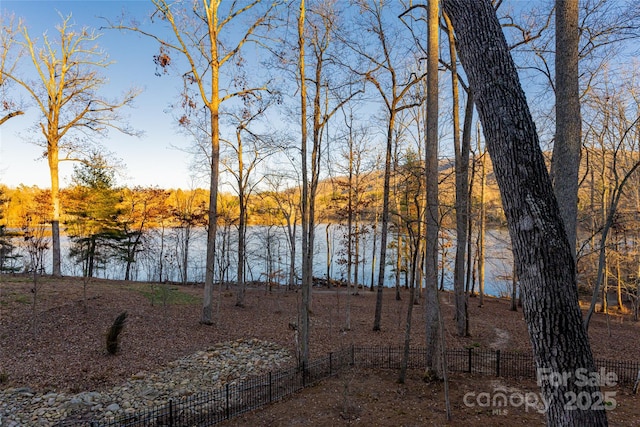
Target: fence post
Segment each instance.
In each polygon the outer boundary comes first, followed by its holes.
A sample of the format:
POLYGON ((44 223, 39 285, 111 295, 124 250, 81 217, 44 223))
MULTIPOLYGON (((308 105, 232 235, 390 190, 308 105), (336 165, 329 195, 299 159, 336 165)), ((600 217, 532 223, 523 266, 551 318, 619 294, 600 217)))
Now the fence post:
POLYGON ((169 426, 173 426, 174 425, 173 414, 173 401, 171 398, 168 403, 169 405, 169 426))
POLYGON ((269 403, 272 403, 273 400, 272 395, 272 372, 270 371, 268 375, 269 381, 269 403))
POLYGON ((226 419, 230 419, 231 414, 230 413, 230 397, 229 384, 228 382, 225 386, 226 402, 226 406, 225 410, 226 414, 226 419))
POLYGON ((302 365, 302 387, 305 388, 306 388, 306 364, 303 360, 302 365))
POLYGON ((472 372, 472 359, 473 347, 468 347, 468 368, 467 372, 470 373, 472 372))
POLYGON ((496 350, 496 376, 499 377, 500 375, 500 349, 496 350))

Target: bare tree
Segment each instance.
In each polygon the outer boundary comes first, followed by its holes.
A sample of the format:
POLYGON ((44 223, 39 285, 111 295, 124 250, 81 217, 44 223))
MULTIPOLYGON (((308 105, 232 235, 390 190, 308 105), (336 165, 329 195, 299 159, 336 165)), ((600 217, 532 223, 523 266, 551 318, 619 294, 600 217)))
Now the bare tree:
POLYGON ((468 297, 465 291, 465 272, 467 241, 467 232, 469 212, 469 164, 472 122, 473 118, 473 99, 468 88, 463 128, 461 133, 459 113, 460 109, 460 100, 459 87, 461 83, 457 69, 457 56, 452 25, 448 16, 444 13, 448 37, 452 91, 453 137, 455 161, 455 182, 456 192, 455 197, 456 203, 455 207, 456 215, 456 248, 454 274, 454 286, 456 313, 455 315, 458 335, 465 336, 469 335, 468 302, 468 297))
POLYGON ((233 176, 234 186, 238 196, 238 205, 239 211, 238 226, 237 293, 236 306, 244 307, 246 285, 245 280, 246 258, 246 236, 248 217, 248 211, 250 198, 256 186, 261 182, 262 178, 255 179, 256 170, 261 163, 266 160, 273 151, 270 145, 269 136, 256 134, 251 128, 253 123, 263 118, 266 111, 273 102, 259 98, 253 109, 250 104, 246 104, 239 113, 231 114, 231 120, 235 125, 235 140, 226 140, 227 144, 231 149, 231 159, 223 159, 222 162, 228 172, 233 176))
POLYGON ((400 71, 403 65, 398 61, 406 57, 395 50, 400 34, 394 33, 385 17, 391 10, 390 6, 382 2, 371 2, 363 0, 359 2, 361 10, 362 20, 360 27, 351 34, 358 35, 371 33, 375 36, 370 39, 363 38, 347 43, 353 51, 366 62, 365 70, 354 70, 363 76, 369 84, 373 85, 378 93, 383 104, 386 117, 386 128, 385 132, 386 142, 385 165, 380 236, 380 247, 379 270, 377 281, 377 291, 373 330, 378 332, 381 327, 382 301, 385 275, 387 244, 390 215, 390 200, 392 157, 397 115, 400 111, 420 105, 420 100, 407 99, 411 89, 422 80, 424 76, 411 73, 404 74, 400 71))
POLYGON ((40 44, 31 37, 27 27, 21 27, 22 40, 18 43, 25 48, 37 77, 34 81, 21 76, 14 70, 3 70, 3 77, 16 82, 30 96, 41 116, 39 127, 44 139, 38 145, 43 147, 48 163, 51 179, 53 266, 53 275, 61 276, 60 239, 59 221, 61 212, 59 188, 59 162, 64 161, 88 161, 91 153, 89 137, 105 136, 110 128, 131 135, 137 133, 123 124, 118 112, 123 107, 130 106, 140 91, 132 89, 115 100, 110 100, 99 94, 99 89, 107 83, 107 79, 99 74, 100 70, 108 67, 111 63, 106 54, 95 44, 101 35, 86 27, 77 30, 68 15, 57 28, 57 40, 51 40, 46 32, 40 44))
POLYGON ((371 184, 371 176, 375 171, 378 163, 372 148, 369 143, 367 128, 356 127, 354 113, 351 109, 348 113, 344 110, 345 146, 339 154, 342 161, 335 159, 337 173, 341 175, 331 180, 336 184, 335 191, 336 195, 331 198, 336 205, 336 212, 341 220, 342 228, 346 230, 343 234, 343 250, 339 251, 340 257, 337 262, 346 266, 346 282, 347 288, 345 329, 351 330, 351 294, 357 294, 361 278, 358 268, 363 259, 361 246, 361 242, 369 230, 362 220, 365 210, 371 205, 371 200, 366 191, 366 187, 371 184))
POLYGON ((124 280, 131 280, 132 276, 132 267, 137 261, 139 253, 143 251, 148 239, 150 228, 156 225, 155 221, 159 215, 160 211, 165 208, 164 203, 169 194, 164 191, 156 188, 147 188, 135 187, 132 189, 123 189, 121 194, 122 200, 122 208, 120 214, 120 218, 123 234, 123 238, 118 247, 118 252, 120 257, 125 264, 125 269, 124 280))
POLYGON ((324 132, 330 119, 348 102, 360 93, 349 75, 341 75, 343 68, 336 58, 335 32, 339 17, 335 2, 316 3, 307 17, 305 1, 301 0, 298 21, 298 47, 299 51, 298 74, 300 89, 301 115, 301 133, 302 189, 301 193, 302 275, 301 336, 301 361, 307 364, 309 355, 309 318, 311 310, 313 275, 312 277, 315 232, 316 208, 316 196, 320 178, 322 154, 327 143, 324 132), (309 65, 313 72, 309 77, 306 72, 305 43, 312 49, 309 54, 311 61, 309 65), (307 113, 311 118, 311 151, 308 146, 309 139, 307 113), (307 108, 307 103, 311 104, 311 112, 307 108))
POLYGON ((199 111, 196 99, 203 103, 208 115, 209 128, 207 132, 210 143, 208 153, 210 161, 209 167, 210 191, 208 218, 206 268, 203 306, 200 323, 212 325, 217 222, 217 207, 220 154, 220 108, 223 103, 234 98, 249 98, 266 87, 262 86, 252 87, 246 85, 244 79, 237 81, 235 86, 225 89, 220 87, 220 78, 223 70, 243 62, 241 55, 242 48, 253 39, 260 28, 268 25, 276 3, 268 4, 256 17, 242 28, 238 22, 260 4, 261 0, 255 0, 241 5, 236 2, 222 2, 215 0, 205 0, 200 4, 193 3, 193 7, 164 0, 152 0, 156 10, 153 14, 169 26, 169 36, 161 36, 144 30, 134 25, 112 25, 113 28, 135 31, 158 41, 160 45, 159 53, 153 58, 156 64, 164 73, 169 71, 175 55, 186 63, 186 70, 179 73, 184 81, 184 90, 181 96, 186 115, 180 118, 180 124, 189 125, 191 115, 199 111), (228 45, 223 38, 235 31, 238 36, 228 45))
MULTIPOLYGON (((639 143, 640 129, 640 102, 633 92, 635 88, 623 86, 616 91, 607 89, 591 102, 597 103, 600 110, 593 122, 589 124, 587 139, 595 139, 600 146, 602 154, 601 163, 601 185, 603 189, 601 210, 603 218, 600 234, 596 280, 590 305, 584 320, 585 329, 589 327, 603 282, 606 286, 602 297, 603 307, 606 313, 607 296, 606 287, 607 276, 606 271, 609 232, 615 227, 618 210, 628 185, 640 166, 640 162, 634 152, 635 146, 639 143), (632 120, 628 118, 629 114, 636 117, 632 120)), ((620 287, 620 278, 618 273, 618 284, 620 287)))
POLYGON ((275 201, 276 207, 276 217, 281 217, 283 221, 282 227, 286 235, 289 252, 288 278, 287 283, 290 290, 294 288, 296 281, 297 231, 298 222, 300 214, 300 193, 296 187, 287 187, 286 184, 287 179, 282 170, 267 174, 266 181, 269 187, 269 191, 263 192, 261 197, 275 201))
POLYGON ((2 29, 0 32, 0 94, 2 94, 2 101, 0 105, 0 111, 3 113, 0 116, 0 126, 8 120, 14 117, 24 114, 22 109, 8 94, 8 81, 4 74, 13 74, 19 59, 25 51, 19 47, 21 47, 16 41, 16 37, 21 31, 22 22, 16 22, 15 16, 3 13, 0 24, 2 29))
MULTIPOLYGON (((522 285, 524 314, 532 342, 537 368, 559 373, 574 373, 579 369, 595 372, 594 360, 578 302, 574 261, 551 183, 539 145, 539 141, 508 45, 490 1, 443 0, 444 9, 451 18, 458 42, 459 54, 472 89, 500 190, 512 243, 517 272, 522 285)), ((598 386, 570 380, 563 384, 551 383, 543 378, 540 382, 545 401, 549 403, 546 415, 548 425, 607 425, 605 407, 569 410, 568 399, 583 392, 602 399, 598 386)))
POLYGON ((189 279, 188 270, 191 241, 196 227, 200 227, 206 224, 207 211, 205 201, 199 195, 200 191, 196 189, 188 191, 177 190, 173 195, 173 200, 175 204, 171 209, 172 217, 176 222, 173 228, 176 241, 176 258, 180 271, 181 283, 186 284, 189 279))

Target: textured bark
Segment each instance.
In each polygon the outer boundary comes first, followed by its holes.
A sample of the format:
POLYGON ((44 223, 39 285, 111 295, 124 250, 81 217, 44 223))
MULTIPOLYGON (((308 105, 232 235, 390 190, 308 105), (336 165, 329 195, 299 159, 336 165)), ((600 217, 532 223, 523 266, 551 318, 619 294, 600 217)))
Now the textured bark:
POLYGON ((425 258, 425 300, 426 322, 426 360, 427 368, 436 378, 443 378, 443 369, 440 347, 442 343, 439 331, 440 323, 440 313, 438 289, 438 239, 439 217, 438 190, 438 65, 438 33, 439 9, 437 1, 430 1, 428 12, 428 29, 427 87, 426 158, 426 235, 425 258))
POLYGON ((216 247, 217 223, 218 216, 217 209, 217 200, 219 173, 219 115, 218 110, 219 104, 217 95, 218 91, 217 86, 217 70, 216 68, 215 89, 211 92, 215 94, 210 109, 211 152, 210 173, 210 191, 208 217, 206 261, 206 267, 203 300, 203 306, 201 316, 200 323, 207 325, 213 325, 213 306, 214 278, 216 247))
POLYGON ((373 331, 380 331, 381 327, 382 308, 384 283, 386 262, 387 238, 389 223, 389 215, 391 168, 391 162, 393 143, 393 130, 395 126, 395 112, 393 108, 390 111, 390 116, 387 128, 387 137, 385 157, 385 166, 383 190, 383 203, 381 227, 380 240, 380 259, 377 285, 376 304, 374 316, 374 322, 373 331))
POLYGON ((455 315, 458 336, 467 336, 469 332, 468 327, 467 296, 465 290, 465 260, 466 256, 468 215, 468 202, 469 196, 468 191, 470 140, 470 132, 473 113, 473 100, 468 98, 465 110, 464 133, 461 139, 460 120, 459 116, 460 104, 460 96, 457 66, 457 56, 453 31, 450 20, 445 14, 451 62, 452 105, 453 125, 453 136, 455 159, 455 192, 456 202, 455 206, 456 218, 456 247, 454 273, 455 315))
POLYGON ((300 314, 300 363, 307 364, 309 360, 309 339, 310 329, 309 319, 311 299, 312 280, 311 269, 312 253, 309 249, 310 245, 309 238, 310 232, 309 209, 309 183, 307 165, 307 102, 305 68, 305 40, 304 35, 306 4, 304 0, 300 0, 298 24, 299 71, 300 85, 301 113, 301 149, 302 175, 303 179, 301 207, 302 249, 302 296, 300 314))
POLYGON ((600 391, 597 385, 583 385, 574 378, 578 369, 595 372, 593 358, 578 302, 574 261, 551 183, 539 145, 539 141, 513 61, 499 23, 490 1, 443 0, 444 9, 451 18, 456 33, 460 58, 470 82, 499 187, 511 238, 517 272, 522 287, 525 318, 532 343, 537 367, 559 373, 572 375, 568 381, 555 384, 543 379, 540 383, 543 395, 548 404, 546 415, 548 426, 597 426, 608 425, 604 409, 568 409, 569 398, 585 392, 594 401, 600 391))
POLYGON ((556 0, 556 44, 555 67, 556 117, 556 129, 551 166, 551 175, 558 204, 574 259, 576 255, 576 239, 579 167, 581 147, 581 122, 578 77, 578 45, 579 39, 578 16, 578 0, 556 0))
POLYGON ((19 116, 24 114, 24 112, 22 111, 13 111, 0 118, 0 125, 4 124, 6 121, 14 117, 19 116))

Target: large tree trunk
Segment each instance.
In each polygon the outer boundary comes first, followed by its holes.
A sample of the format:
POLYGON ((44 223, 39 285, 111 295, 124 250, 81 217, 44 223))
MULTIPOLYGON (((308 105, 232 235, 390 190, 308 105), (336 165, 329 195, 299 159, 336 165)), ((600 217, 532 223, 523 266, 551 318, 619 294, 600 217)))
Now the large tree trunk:
POLYGON ((516 70, 498 20, 490 1, 443 0, 444 8, 452 20, 457 38, 460 57, 472 89, 499 187, 510 233, 518 277, 521 281, 525 317, 532 343, 543 396, 548 403, 547 424, 551 426, 597 426, 608 425, 604 408, 572 409, 571 398, 585 392, 591 402, 600 401, 599 386, 585 385, 576 380, 576 371, 584 369, 590 373, 596 372, 587 334, 583 325, 578 300, 574 260, 540 148, 538 138, 516 70), (547 375, 551 372, 571 376, 566 382, 552 383, 547 375))
POLYGON ((556 0, 556 53, 555 57, 556 129, 551 166, 551 175, 558 204, 574 259, 576 255, 578 178, 581 148, 581 122, 578 77, 578 45, 579 39, 578 16, 578 0, 556 0))
POLYGON ((439 214, 438 191, 438 80, 438 39, 439 6, 437 1, 430 1, 428 13, 428 29, 427 89, 426 158, 426 231, 425 254, 425 300, 426 322, 426 361, 428 373, 437 378, 443 378, 443 367, 442 352, 440 348, 442 344, 440 330, 440 311, 438 289, 438 244, 439 214))
POLYGON ((52 214, 52 274, 56 277, 61 277, 61 255, 60 232, 59 222, 60 220, 60 206, 59 183, 59 163, 57 145, 57 144, 51 144, 51 147, 48 151, 48 159, 50 172, 51 184, 52 214))
POLYGON ((219 171, 219 121, 218 110, 219 104, 217 95, 218 91, 217 82, 217 71, 215 79, 216 85, 212 90, 215 99, 210 106, 211 136, 210 190, 207 237, 206 262, 205 282, 204 286, 203 307, 200 323, 207 325, 213 325, 213 305, 214 283, 214 276, 216 253, 217 217, 217 202, 219 171))

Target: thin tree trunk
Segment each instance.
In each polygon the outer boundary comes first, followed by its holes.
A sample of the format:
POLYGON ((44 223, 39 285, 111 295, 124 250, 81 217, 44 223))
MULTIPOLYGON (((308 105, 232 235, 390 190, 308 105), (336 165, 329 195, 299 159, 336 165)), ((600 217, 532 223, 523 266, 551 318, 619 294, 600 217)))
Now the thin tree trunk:
POLYGON ((331 251, 330 232, 329 234, 330 227, 330 223, 327 223, 325 227, 326 249, 326 273, 327 287, 331 289, 331 251))
POLYGON ((621 314, 625 311, 624 306, 622 299, 622 278, 620 264, 620 255, 618 252, 616 259, 616 270, 617 298, 618 310, 621 314))
MULTIPOLYGON (((471 285, 472 271, 474 267, 473 264, 476 254, 472 255, 473 235, 473 217, 472 213, 473 205, 472 201, 473 189, 475 183, 476 167, 476 156, 474 151, 471 162, 472 166, 468 192, 468 210, 467 241, 467 263, 466 270, 465 289, 468 295, 472 297, 475 295, 471 285)), ((478 134, 479 132, 479 122, 478 124, 478 134)))
POLYGON ((453 31, 450 20, 446 14, 444 14, 447 29, 451 62, 451 69, 453 129, 453 140, 455 156, 455 194, 456 200, 455 204, 456 220, 456 247, 454 271, 455 317, 458 336, 465 336, 469 335, 468 324, 467 295, 465 291, 465 262, 467 245, 468 207, 468 199, 469 161, 471 126, 473 114, 473 101, 471 96, 467 101, 464 122, 464 134, 461 141, 460 135, 459 102, 459 87, 457 65, 457 56, 453 31))
POLYGON ((633 305, 633 320, 637 322, 638 321, 638 317, 640 310, 640 259, 637 260, 638 267, 636 270, 636 299, 634 304, 633 305))
POLYGON ((374 288, 375 278, 376 260, 377 254, 377 250, 376 246, 377 242, 378 214, 377 208, 376 213, 374 219, 372 234, 372 246, 371 257, 372 255, 371 269, 370 291, 373 292, 374 288))
POLYGON ((352 264, 353 260, 352 255, 353 229, 353 141, 350 135, 349 140, 349 157, 348 161, 349 165, 348 180, 348 199, 347 240, 347 278, 346 323, 346 330, 351 330, 351 319, 350 315, 351 307, 351 302, 352 268, 352 264))
POLYGON ((188 273, 189 253, 189 249, 191 234, 191 225, 187 225, 187 227, 185 230, 185 239, 184 244, 183 261, 182 259, 183 267, 183 284, 187 285, 188 279, 188 273))
POLYGON ((518 307, 517 298, 517 293, 518 283, 517 274, 515 266, 515 262, 512 271, 512 283, 511 302, 511 306, 510 310, 513 311, 517 311, 517 305, 518 307))
MULTIPOLYGON (((486 152, 483 152, 480 169, 481 169, 480 176, 481 195, 480 196, 480 215, 478 231, 478 243, 477 247, 478 255, 478 277, 479 299, 478 303, 479 307, 482 307, 484 302, 485 278, 485 244, 486 222, 486 201, 485 197, 486 185, 486 152)), ((480 139, 478 135, 478 151, 480 148, 480 139)))
POLYGON ((387 130, 387 136, 385 160, 385 166, 383 190, 383 201, 382 220, 380 236, 380 254, 376 301, 373 331, 380 331, 381 325, 383 294, 386 260, 386 255, 389 221, 390 186, 391 174, 391 160, 393 145, 393 130, 395 126, 395 112, 392 107, 390 114, 387 130))
POLYGON ((401 362, 401 366, 398 381, 401 385, 405 383, 406 373, 408 365, 409 354, 410 346, 410 342, 412 319, 412 315, 414 303, 415 293, 415 278, 412 278, 410 285, 410 295, 408 300, 407 309, 407 313, 405 327, 404 345, 403 352, 403 356, 401 362))
POLYGON ((604 270, 604 279, 602 291, 602 313, 607 314, 609 310, 608 307, 608 292, 609 276, 610 278, 609 271, 609 263, 606 259, 604 270))
POLYGON ((307 163, 307 102, 305 68, 305 40, 304 36, 305 20, 305 0, 300 0, 298 27, 299 68, 301 111, 301 145, 302 175, 303 179, 301 211, 302 217, 302 297, 300 313, 300 362, 307 365, 309 361, 309 342, 310 328, 309 321, 312 285, 311 263, 309 246, 312 244, 309 242, 310 230, 309 181, 307 163))
POLYGON ((296 229, 295 225, 289 224, 287 229, 289 237, 290 248, 289 271, 289 277, 288 284, 289 290, 294 289, 295 279, 295 272, 296 248, 296 229))
POLYGON ((395 286, 395 297, 396 301, 401 301, 400 288, 400 276, 402 269, 402 258, 401 249, 403 244, 403 240, 400 231, 400 227, 397 227, 396 238, 397 245, 396 256, 396 263, 395 286))
MULTIPOLYGON (((242 218, 247 214, 243 212, 246 208, 241 208, 238 230, 238 249, 237 272, 237 294, 236 307, 245 307, 246 282, 245 277, 245 270, 246 226, 245 218, 242 218)), ((243 197, 240 203, 244 203, 243 197)), ((267 280, 269 280, 268 276, 267 280)))
POLYGON ((358 216, 354 215, 354 231, 355 229, 354 238, 355 239, 354 246, 355 244, 353 261, 354 265, 354 278, 353 282, 354 286, 354 294, 357 295, 359 294, 359 284, 358 286, 359 278, 358 270, 360 245, 359 240, 360 240, 359 233, 359 226, 357 221, 357 217, 358 216))

